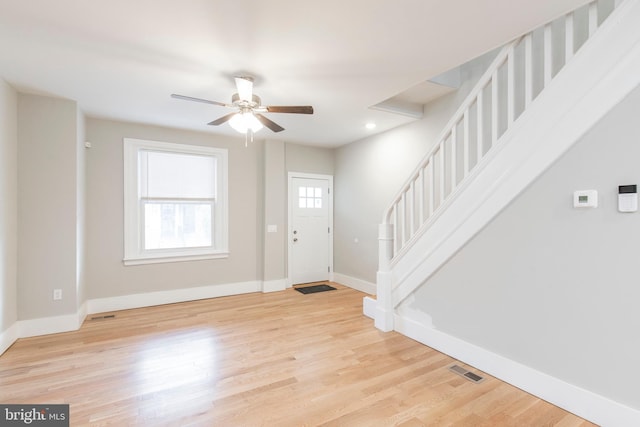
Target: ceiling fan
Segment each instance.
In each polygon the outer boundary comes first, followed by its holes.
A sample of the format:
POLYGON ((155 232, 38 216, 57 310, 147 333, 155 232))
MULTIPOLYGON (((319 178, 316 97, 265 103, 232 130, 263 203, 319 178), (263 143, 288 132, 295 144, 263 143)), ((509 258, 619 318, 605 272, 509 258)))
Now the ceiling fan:
POLYGON ((275 132, 279 132, 285 129, 261 113, 282 113, 305 114, 313 114, 313 106, 265 106, 261 104, 261 98, 253 93, 253 88, 254 78, 247 76, 239 76, 234 78, 238 92, 232 95, 231 104, 176 94, 170 94, 173 98, 222 106, 237 110, 208 123, 208 125, 218 126, 227 122, 236 130, 242 133, 247 134, 250 130, 252 134, 259 130, 264 126, 275 132))

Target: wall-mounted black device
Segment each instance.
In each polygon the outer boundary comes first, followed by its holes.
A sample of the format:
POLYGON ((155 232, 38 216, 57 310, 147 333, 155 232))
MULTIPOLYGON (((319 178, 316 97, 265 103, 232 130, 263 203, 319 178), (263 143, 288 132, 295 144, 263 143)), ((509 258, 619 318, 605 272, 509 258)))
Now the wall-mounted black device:
POLYGON ((636 212, 638 209, 638 202, 637 185, 622 185, 618 187, 618 210, 621 212, 636 212))

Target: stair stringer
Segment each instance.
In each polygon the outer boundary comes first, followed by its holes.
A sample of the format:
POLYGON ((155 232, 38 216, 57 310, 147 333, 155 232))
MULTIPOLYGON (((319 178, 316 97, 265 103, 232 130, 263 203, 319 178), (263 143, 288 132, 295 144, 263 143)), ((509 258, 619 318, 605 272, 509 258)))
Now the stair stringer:
POLYGON ((390 298, 394 309, 408 296, 427 282, 431 276, 528 186, 578 141, 596 123, 640 83, 640 8, 640 0, 628 0, 620 6, 589 41, 561 71, 535 101, 502 136, 495 147, 483 158, 482 162, 456 190, 456 195, 449 200, 439 214, 426 223, 413 239, 411 247, 390 262, 392 288, 390 298))

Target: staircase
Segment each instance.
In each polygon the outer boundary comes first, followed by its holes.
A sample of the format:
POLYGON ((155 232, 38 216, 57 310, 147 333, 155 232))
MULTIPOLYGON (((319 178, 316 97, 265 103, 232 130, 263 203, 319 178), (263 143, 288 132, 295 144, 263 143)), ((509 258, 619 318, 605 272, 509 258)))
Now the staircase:
POLYGON ((365 313, 375 318, 376 327, 384 331, 394 330, 395 308, 421 285, 522 191, 640 82, 637 65, 640 54, 640 0, 596 0, 505 45, 437 139, 432 148, 412 173, 385 212, 379 230, 379 267, 377 275, 377 300, 365 299, 365 313))

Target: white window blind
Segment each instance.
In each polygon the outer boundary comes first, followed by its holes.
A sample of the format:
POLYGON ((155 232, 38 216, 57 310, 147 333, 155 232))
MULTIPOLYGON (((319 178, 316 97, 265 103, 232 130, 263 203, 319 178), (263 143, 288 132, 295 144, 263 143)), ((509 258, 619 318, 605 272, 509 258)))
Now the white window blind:
POLYGON ((144 198, 166 198, 183 199, 187 198, 216 199, 216 178, 215 174, 217 159, 213 156, 194 155, 152 151, 143 150, 139 153, 140 169, 140 196, 144 198))
POLYGON ((228 255, 227 242, 227 150, 196 146, 129 139, 125 139, 125 264, 136 264, 154 262, 167 262, 177 260, 215 258, 228 255))

